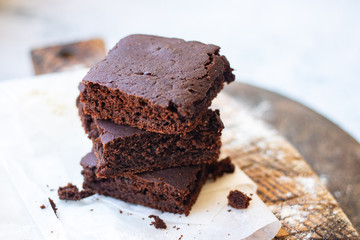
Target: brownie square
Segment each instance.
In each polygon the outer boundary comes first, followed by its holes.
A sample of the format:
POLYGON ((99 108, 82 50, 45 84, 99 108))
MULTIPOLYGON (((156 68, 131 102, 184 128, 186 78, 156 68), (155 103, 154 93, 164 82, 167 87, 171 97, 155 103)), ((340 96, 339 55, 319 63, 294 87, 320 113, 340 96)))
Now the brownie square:
POLYGON ((79 110, 79 114, 86 132, 93 141, 94 151, 98 158, 97 168, 96 173, 98 177, 111 177, 121 175, 126 172, 132 172, 134 173, 152 171, 159 169, 190 165, 197 165, 207 163, 213 163, 218 160, 221 144, 221 133, 223 125, 219 117, 219 111, 207 110, 206 114, 202 116, 202 120, 198 126, 191 132, 180 134, 163 134, 150 132, 127 126, 114 123, 108 120, 99 120, 84 113, 83 108, 83 104, 78 99, 77 103, 79 110))
POLYGON ((84 177, 83 189, 95 192, 99 194, 116 198, 128 202, 142 205, 163 211, 188 215, 192 206, 195 202, 201 189, 207 178, 208 174, 208 165, 203 165, 179 167, 138 174, 127 174, 113 178, 96 178, 96 167, 97 159, 94 153, 90 152, 80 161, 83 168, 82 173, 84 177))
POLYGON ((83 85, 81 89, 81 101, 85 103, 85 112, 99 119, 109 119, 116 123, 130 126, 149 131, 168 134, 181 133, 192 131, 201 121, 212 100, 223 87, 224 82, 231 83, 235 78, 230 67, 229 63, 225 57, 220 55, 218 46, 192 41, 185 41, 181 39, 169 38, 147 35, 131 35, 119 41, 115 47, 111 50, 106 58, 92 67, 82 81, 83 85))

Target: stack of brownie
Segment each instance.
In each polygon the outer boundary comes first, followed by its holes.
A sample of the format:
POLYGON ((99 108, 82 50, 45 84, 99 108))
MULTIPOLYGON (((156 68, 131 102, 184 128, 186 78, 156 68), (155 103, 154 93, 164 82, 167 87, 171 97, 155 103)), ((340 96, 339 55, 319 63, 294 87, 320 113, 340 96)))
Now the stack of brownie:
POLYGON ((220 138, 223 127, 218 111, 209 110, 211 102, 222 88, 225 82, 229 83, 235 79, 228 62, 224 56, 219 55, 219 47, 199 42, 145 35, 132 35, 123 39, 111 50, 106 58, 92 67, 80 84, 80 96, 76 102, 84 129, 93 143, 93 149, 81 161, 84 179, 83 188, 100 194, 117 198, 127 202, 138 204, 169 212, 188 214, 209 174, 217 163, 221 144, 220 138))

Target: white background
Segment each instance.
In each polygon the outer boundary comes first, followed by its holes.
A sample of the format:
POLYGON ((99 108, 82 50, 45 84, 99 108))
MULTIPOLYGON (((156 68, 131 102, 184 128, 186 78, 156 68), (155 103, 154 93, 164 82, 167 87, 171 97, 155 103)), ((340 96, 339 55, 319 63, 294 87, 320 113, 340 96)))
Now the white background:
POLYGON ((195 40, 216 44, 222 47, 221 53, 227 56, 233 67, 238 80, 278 92, 301 102, 329 118, 360 141, 360 1, 332 1, 328 0, 310 1, 290 1, 286 0, 264 1, 255 0, 247 1, 156 1, 64 0, 0 0, 0 80, 29 76, 33 74, 29 52, 30 48, 102 36, 110 49, 120 38, 133 33, 144 33, 195 40))

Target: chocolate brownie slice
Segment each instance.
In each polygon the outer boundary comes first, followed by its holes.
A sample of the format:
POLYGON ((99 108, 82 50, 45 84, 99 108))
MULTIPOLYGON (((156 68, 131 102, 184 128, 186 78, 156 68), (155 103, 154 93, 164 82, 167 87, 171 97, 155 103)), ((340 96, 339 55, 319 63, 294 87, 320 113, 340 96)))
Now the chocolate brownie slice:
POLYGON ((169 134, 189 132, 195 128, 201 120, 212 100, 223 87, 224 82, 230 83, 235 79, 226 57, 219 55, 219 46, 192 41, 185 41, 181 39, 144 35, 131 35, 124 38, 111 50, 106 58, 92 67, 82 81, 83 85, 81 89, 81 101, 85 103, 85 112, 99 119, 109 119, 116 123, 130 126, 149 131, 169 134))
POLYGON ((99 120, 88 115, 83 112, 82 103, 78 101, 79 114, 86 132, 89 134, 89 138, 92 139, 95 153, 99 159, 96 172, 98 177, 110 177, 117 176, 130 171, 134 173, 188 165, 197 165, 205 163, 213 163, 217 161, 221 145, 221 133, 223 125, 219 117, 219 111, 207 110, 200 123, 193 131, 181 134, 164 134, 149 132, 128 126, 120 125, 107 120, 99 120))
POLYGON ((188 215, 192 206, 195 202, 202 186, 205 182, 207 178, 207 165, 190 166, 173 168, 138 174, 127 174, 113 178, 96 178, 96 165, 97 159, 94 153, 90 152, 80 161, 83 168, 82 173, 84 177, 83 189, 95 192, 99 194, 109 196, 128 202, 142 205, 163 211, 188 215))

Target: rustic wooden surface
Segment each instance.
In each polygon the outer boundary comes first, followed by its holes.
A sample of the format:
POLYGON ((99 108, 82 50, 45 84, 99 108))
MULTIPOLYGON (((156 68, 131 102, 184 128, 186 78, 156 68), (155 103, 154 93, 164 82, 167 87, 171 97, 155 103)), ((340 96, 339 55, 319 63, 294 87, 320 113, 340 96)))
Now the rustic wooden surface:
MULTIPOLYGON (((229 155, 258 185, 258 194, 280 220, 282 223, 282 227, 275 239, 360 239, 358 234, 345 214, 331 194, 303 158, 291 144, 284 140, 281 144, 264 143, 260 145, 254 142, 252 146, 226 149, 224 154, 229 155)), ((359 181, 359 144, 353 139, 333 124, 319 115, 299 104, 276 94, 244 84, 234 83, 224 91, 251 108, 256 107, 263 101, 269 102, 271 107, 263 116, 263 120, 271 124, 291 142, 297 148, 318 174, 327 177, 329 189, 337 196, 338 200, 347 211, 353 222, 360 225, 359 220, 359 181)), ((64 57, 43 65, 50 70, 36 72, 39 74, 47 72, 62 71, 74 64, 68 57, 64 57)), ((71 58, 76 58, 76 51, 71 53, 71 58)), ((38 60, 33 55, 34 68, 38 60)), ((58 53, 62 46, 57 46, 58 53)))
POLYGON ((283 224, 275 239, 360 239, 356 231, 336 201, 302 157, 289 143, 285 141, 275 144, 271 141, 267 142, 262 141, 262 145, 254 142, 248 147, 230 148, 225 150, 224 154, 230 156, 252 180, 256 182, 258 186, 258 195, 273 212, 283 224))
POLYGON ((60 45, 34 49, 31 51, 31 55, 35 74, 37 75, 46 73, 66 71, 70 69, 78 66, 87 67, 91 67, 97 62, 105 58, 106 53, 104 41, 100 39, 92 39, 90 40, 60 45))
POLYGON ((358 142, 333 123, 310 109, 302 105, 287 98, 269 91, 252 86, 239 83, 225 89, 226 92, 251 109, 255 109, 261 104, 265 102, 269 103, 270 107, 262 114, 261 118, 270 124, 289 140, 296 148, 317 174, 326 180, 326 186, 333 195, 353 224, 356 230, 360 231, 360 146, 358 142))

